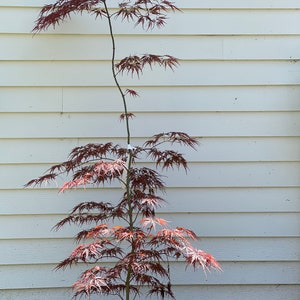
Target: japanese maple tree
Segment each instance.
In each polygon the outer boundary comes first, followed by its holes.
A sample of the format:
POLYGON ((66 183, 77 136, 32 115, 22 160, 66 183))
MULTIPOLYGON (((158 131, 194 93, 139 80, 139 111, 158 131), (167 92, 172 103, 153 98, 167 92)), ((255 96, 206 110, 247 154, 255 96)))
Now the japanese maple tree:
POLYGON ((51 26, 55 27, 76 13, 87 13, 108 23, 112 46, 111 69, 113 78, 123 106, 123 112, 120 117, 126 130, 125 138, 128 146, 124 147, 110 142, 99 144, 92 143, 74 148, 66 161, 51 167, 46 174, 28 182, 26 186, 39 185, 45 182, 54 181, 63 174, 70 177, 60 188, 60 192, 79 187, 101 187, 117 182, 120 186, 120 198, 110 202, 83 202, 75 206, 68 215, 54 227, 59 229, 67 224, 75 224, 84 228, 78 233, 76 238, 79 244, 68 257, 57 265, 57 270, 72 265, 85 263, 87 268, 73 285, 74 297, 94 294, 113 295, 125 300, 141 298, 144 292, 148 295, 163 299, 167 297, 175 298, 172 290, 169 266, 171 260, 183 259, 196 270, 200 266, 203 270, 220 269, 218 262, 209 254, 194 247, 191 243, 198 238, 192 230, 181 227, 172 228, 165 219, 157 217, 156 211, 164 201, 161 196, 166 186, 159 171, 180 168, 188 170, 187 162, 182 154, 172 149, 174 144, 195 148, 198 143, 196 139, 183 132, 165 132, 156 134, 140 145, 131 146, 130 120, 135 116, 127 110, 127 98, 139 96, 135 90, 125 89, 119 84, 118 77, 124 74, 141 77, 145 66, 152 67, 156 65, 173 70, 178 64, 177 58, 169 55, 146 54, 129 56, 117 61, 115 57, 116 46, 112 23, 118 19, 129 22, 148 30, 165 25, 168 11, 180 11, 171 1, 153 0, 119 1, 117 9, 109 9, 106 0, 58 0, 53 4, 45 5, 41 10, 33 31, 37 33, 51 26), (153 169, 136 162, 146 159, 154 165, 153 169))

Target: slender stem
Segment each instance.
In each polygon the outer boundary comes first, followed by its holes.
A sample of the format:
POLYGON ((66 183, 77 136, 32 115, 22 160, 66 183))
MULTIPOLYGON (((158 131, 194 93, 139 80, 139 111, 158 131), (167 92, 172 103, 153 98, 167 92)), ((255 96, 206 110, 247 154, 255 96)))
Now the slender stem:
MULTIPOLYGON (((121 96, 123 103, 125 117, 127 136, 127 144, 130 145, 131 136, 130 131, 128 111, 127 106, 125 94, 122 89, 117 78, 117 73, 115 67, 115 62, 116 48, 114 36, 113 28, 111 20, 111 14, 110 14, 105 0, 103 0, 105 11, 108 19, 109 31, 112 44, 112 51, 111 66, 113 78, 121 96)), ((133 209, 131 200, 130 177, 130 172, 132 161, 132 149, 128 147, 128 156, 129 154, 128 161, 129 159, 126 181, 126 191, 128 215, 129 221, 128 219, 128 224, 131 232, 134 228, 133 209)), ((126 276, 125 281, 125 299, 130 300, 130 286, 132 271, 130 262, 129 265, 126 276)), ((135 250, 134 242, 132 240, 131 245, 131 254, 134 254, 135 250)))
MULTIPOLYGON (((133 213, 133 209, 131 199, 130 180, 130 172, 128 171, 126 181, 126 185, 127 203, 128 209, 129 225, 130 231, 133 231, 134 227, 133 213)), ((125 282, 125 294, 126 300, 130 300, 130 284, 132 272, 131 263, 129 263, 129 265, 125 282)), ((128 170, 130 170, 131 169, 132 157, 132 150, 129 150, 129 159, 128 170)), ((131 241, 131 255, 133 255, 135 251, 134 242, 135 241, 131 241)))
POLYGON ((108 19, 109 31, 112 44, 112 52, 111 65, 113 77, 122 99, 123 103, 125 118, 127 134, 127 144, 130 145, 130 140, 131 136, 130 132, 129 119, 127 106, 125 93, 123 91, 118 81, 115 66, 115 60, 116 50, 115 41, 111 19, 111 15, 109 12, 106 2, 106 0, 103 0, 105 11, 108 19))

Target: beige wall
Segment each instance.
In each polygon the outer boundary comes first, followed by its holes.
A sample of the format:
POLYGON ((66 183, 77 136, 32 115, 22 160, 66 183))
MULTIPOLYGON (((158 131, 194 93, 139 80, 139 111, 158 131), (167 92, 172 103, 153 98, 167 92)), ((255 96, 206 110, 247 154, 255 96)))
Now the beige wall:
MULTIPOLYGON (((137 53, 171 54, 181 59, 179 68, 173 73, 156 69, 137 80, 124 77, 121 83, 136 89, 142 97, 130 101, 129 107, 137 116, 132 123, 134 142, 139 145, 144 138, 161 131, 180 130, 200 138, 200 146, 197 152, 185 151, 190 162, 189 176, 175 172, 169 174, 167 199, 170 205, 161 209, 161 214, 175 225, 183 225, 191 228, 200 235, 200 247, 211 252, 222 264, 224 273, 203 275, 179 268, 180 263, 175 263, 173 279, 178 300, 188 299, 238 300, 299 299, 300 205, 300 47, 300 2, 291 0, 225 1, 192 0, 180 5, 184 12, 172 15, 166 28, 161 31, 132 31, 129 25, 116 25, 118 49, 117 57, 137 53)), ((51 165, 64 160, 72 147, 89 142, 112 140, 125 144, 123 137, 125 133, 118 119, 122 107, 112 83, 109 71, 110 45, 102 23, 87 17, 76 17, 57 29, 33 37, 30 32, 43 1, 0 0, 0 259, 0 300, 68 299, 68 288, 78 275, 76 268, 62 272, 53 272, 54 265, 65 257, 73 247, 72 237, 77 230, 68 227, 58 232, 51 231, 52 226, 81 199, 95 200, 99 190, 73 192, 58 196, 55 186, 39 189, 22 189, 25 182, 39 175, 51 165)), ((105 197, 114 197, 118 192, 119 186, 103 191, 105 197)))

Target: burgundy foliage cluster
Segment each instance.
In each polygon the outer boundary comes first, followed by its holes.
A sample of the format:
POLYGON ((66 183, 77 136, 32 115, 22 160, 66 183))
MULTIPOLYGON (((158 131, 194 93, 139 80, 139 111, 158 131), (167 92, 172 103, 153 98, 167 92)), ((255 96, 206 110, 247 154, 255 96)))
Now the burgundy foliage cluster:
POLYGON ((45 5, 41 10, 40 15, 33 30, 35 32, 47 29, 50 26, 54 26, 58 25, 66 19, 71 17, 71 13, 88 13, 96 17, 116 18, 120 18, 124 21, 132 22, 136 25, 140 25, 145 29, 152 29, 155 27, 161 27, 166 24, 167 16, 167 12, 179 10, 172 2, 165 0, 139 0, 133 1, 129 0, 119 1, 118 8, 115 13, 110 13, 106 8, 106 3, 112 1, 102 0, 59 0, 53 4, 45 5))
POLYGON ((34 31, 37 32, 59 24, 74 13, 89 13, 98 17, 107 18, 112 42, 112 74, 123 102, 124 111, 120 117, 126 124, 128 148, 110 142, 103 144, 90 144, 74 148, 65 162, 52 166, 45 175, 28 182, 26 186, 33 186, 52 181, 64 175, 71 179, 61 186, 60 191, 78 188, 102 187, 113 184, 119 185, 122 193, 116 201, 83 202, 74 207, 68 216, 61 220, 54 228, 59 229, 67 224, 78 224, 82 229, 77 235, 78 245, 68 257, 57 265, 57 269, 79 264, 89 265, 73 285, 75 297, 94 294, 113 295, 127 300, 142 296, 142 291, 146 290, 147 295, 154 295, 158 298, 170 297, 175 299, 171 284, 169 262, 175 259, 185 260, 187 264, 196 269, 200 266, 203 270, 220 269, 218 262, 209 254, 193 247, 192 241, 197 239, 196 234, 191 230, 181 227, 172 228, 165 219, 157 217, 156 210, 165 202, 161 196, 166 188, 160 171, 181 168, 188 170, 187 162, 182 154, 174 150, 166 150, 167 145, 177 144, 195 149, 197 140, 182 132, 171 132, 156 134, 142 145, 134 147, 130 145, 130 134, 129 121, 134 115, 127 111, 126 96, 138 96, 136 91, 128 89, 123 91, 118 82, 117 75, 124 73, 140 76, 145 66, 157 65, 173 69, 178 63, 176 59, 169 55, 157 55, 149 54, 129 56, 115 63, 115 43, 111 23, 114 17, 129 21, 146 29, 164 26, 167 12, 179 10, 174 4, 168 1, 154 0, 120 1, 118 8, 110 12, 104 0, 59 0, 53 4, 45 5, 40 12, 34 31), (153 168, 141 166, 140 160, 147 160, 153 168))

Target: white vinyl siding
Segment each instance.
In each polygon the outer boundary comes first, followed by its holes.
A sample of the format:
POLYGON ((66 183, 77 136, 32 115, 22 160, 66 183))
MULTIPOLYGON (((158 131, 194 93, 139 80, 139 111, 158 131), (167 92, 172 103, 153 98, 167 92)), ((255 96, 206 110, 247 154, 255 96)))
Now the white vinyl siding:
MULTIPOLYGON (((177 2, 184 12, 170 15, 166 28, 146 32, 125 23, 116 25, 117 58, 136 53, 170 54, 180 59, 180 66, 173 71, 163 71, 157 68, 143 74, 139 80, 125 76, 121 80, 123 85, 137 90, 141 97, 129 100, 129 109, 137 116, 132 122, 133 144, 141 144, 147 137, 162 131, 184 131, 199 138, 200 145, 197 151, 183 149, 190 163, 188 173, 174 171, 168 173, 166 198, 169 203, 158 211, 160 215, 178 225, 193 229, 199 236, 199 247, 212 253, 222 264, 223 272, 203 274, 189 269, 185 272, 181 261, 172 265, 174 272, 172 276, 177 299, 250 300, 298 300, 300 293, 300 126, 300 2, 296 0, 192 0, 177 2)), ((63 161, 72 147, 91 142, 105 142, 111 140, 124 145, 125 130, 119 120, 122 107, 110 75, 110 42, 102 22, 88 16, 76 16, 56 29, 33 36, 31 31, 44 0, 0 0, 0 229, 0 300, 64 300, 72 298, 69 287, 77 277, 81 266, 63 271, 53 271, 56 264, 67 256, 74 246, 73 238, 77 228, 66 227, 57 232, 50 229, 77 203, 83 200, 98 200, 100 194, 111 199, 119 195, 120 190, 117 184, 108 189, 78 190, 58 196, 56 186, 43 186, 39 189, 24 189, 23 185, 29 180, 38 176, 53 164, 63 161)))

